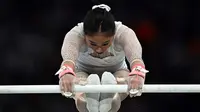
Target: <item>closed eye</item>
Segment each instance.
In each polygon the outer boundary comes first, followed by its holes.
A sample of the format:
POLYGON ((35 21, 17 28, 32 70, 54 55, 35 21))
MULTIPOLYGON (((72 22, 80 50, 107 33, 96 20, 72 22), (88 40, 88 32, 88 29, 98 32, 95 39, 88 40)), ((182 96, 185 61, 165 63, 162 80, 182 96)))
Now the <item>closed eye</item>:
POLYGON ((110 43, 105 43, 101 46, 106 46, 110 43))
POLYGON ((92 43, 90 43, 90 45, 94 46, 98 46, 96 44, 92 43))

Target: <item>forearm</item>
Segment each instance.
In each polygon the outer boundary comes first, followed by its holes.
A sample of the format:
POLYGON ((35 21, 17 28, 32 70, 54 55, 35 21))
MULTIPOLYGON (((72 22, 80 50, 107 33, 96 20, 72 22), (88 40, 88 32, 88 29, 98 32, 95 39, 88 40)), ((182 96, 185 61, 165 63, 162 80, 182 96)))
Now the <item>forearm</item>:
POLYGON ((74 70, 75 68, 75 63, 77 59, 79 54, 79 50, 80 46, 77 44, 73 42, 68 41, 65 43, 64 44, 61 51, 62 58, 63 60, 61 64, 61 67, 66 65, 69 66, 74 70))
POLYGON ((63 60, 61 64, 60 69, 57 73, 60 74, 62 74, 66 72, 66 68, 67 69, 70 69, 67 72, 67 73, 71 73, 74 74, 75 68, 75 63, 77 59, 79 54, 79 50, 83 42, 83 38, 79 37, 77 33, 73 32, 69 32, 65 37, 61 50, 61 55, 63 60))
POLYGON ((84 41, 82 37, 79 37, 77 33, 71 32, 69 32, 65 37, 62 47, 61 52, 62 58, 63 60, 61 64, 61 68, 63 65, 67 65, 70 66, 74 71, 75 67, 75 63, 78 57, 80 48, 84 41))
POLYGON ((131 68, 136 64, 140 64, 144 65, 142 58, 142 47, 136 35, 133 30, 130 29, 126 29, 122 34, 120 40, 119 38, 119 42, 123 48, 127 59, 129 63, 131 68))
POLYGON ((75 62, 78 56, 78 52, 79 50, 77 46, 75 46, 75 44, 71 42, 66 43, 68 44, 63 45, 61 53, 62 54, 63 62, 62 61, 60 69, 58 73, 59 73, 59 77, 60 77, 67 73, 73 74, 75 77, 75 62))
POLYGON ((144 69, 145 71, 145 65, 142 58, 142 47, 133 30, 128 30, 128 32, 123 36, 127 38, 124 38, 123 43, 122 45, 124 46, 124 50, 127 58, 130 65, 131 71, 133 71, 136 69, 134 68, 140 67, 144 69), (129 37, 131 38, 128 38, 129 37))

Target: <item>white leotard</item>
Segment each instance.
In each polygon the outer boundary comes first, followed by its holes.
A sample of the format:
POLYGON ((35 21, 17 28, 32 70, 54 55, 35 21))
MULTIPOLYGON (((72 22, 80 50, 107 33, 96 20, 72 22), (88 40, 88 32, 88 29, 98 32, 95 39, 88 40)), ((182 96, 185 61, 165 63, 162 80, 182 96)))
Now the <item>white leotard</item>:
POLYGON ((74 62, 79 70, 88 72, 93 73, 100 71, 109 71, 113 72, 119 69, 126 69, 127 67, 125 60, 125 56, 127 58, 129 63, 131 64, 135 59, 143 61, 142 60, 142 49, 140 44, 133 30, 132 30, 128 27, 124 25, 120 22, 115 22, 116 28, 116 32, 114 36, 114 39, 111 46, 108 48, 107 52, 104 53, 102 58, 93 57, 92 55, 89 55, 94 51, 90 48, 89 48, 85 42, 84 37, 83 27, 83 23, 80 23, 69 31, 66 35, 63 44, 61 52, 63 58, 63 62, 67 60, 70 60, 74 62), (111 54, 113 55, 108 55, 111 54))

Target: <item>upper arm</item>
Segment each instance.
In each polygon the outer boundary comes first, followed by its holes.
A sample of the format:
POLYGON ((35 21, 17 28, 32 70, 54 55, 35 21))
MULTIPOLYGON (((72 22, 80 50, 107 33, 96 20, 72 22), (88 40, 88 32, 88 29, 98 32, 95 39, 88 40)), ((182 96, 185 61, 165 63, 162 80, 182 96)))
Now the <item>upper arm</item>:
POLYGON ((65 36, 62 46, 61 50, 61 54, 63 59, 63 62, 68 60, 69 61, 73 61, 71 62, 75 63, 78 57, 79 51, 80 48, 84 41, 84 39, 82 35, 78 32, 76 30, 72 30, 68 32, 65 36))
POLYGON ((126 57, 130 65, 131 65, 136 61, 141 61, 143 64, 142 57, 142 48, 140 43, 134 31, 131 29, 127 27, 122 33, 121 33, 119 42, 124 50, 126 57))

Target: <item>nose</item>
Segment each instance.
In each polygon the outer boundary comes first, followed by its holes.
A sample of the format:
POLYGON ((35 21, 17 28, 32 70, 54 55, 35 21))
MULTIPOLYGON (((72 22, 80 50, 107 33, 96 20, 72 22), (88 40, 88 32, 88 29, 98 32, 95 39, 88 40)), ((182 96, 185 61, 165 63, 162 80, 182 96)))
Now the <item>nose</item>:
POLYGON ((103 53, 103 49, 100 47, 99 47, 94 51, 97 51, 95 52, 99 54, 103 53))

